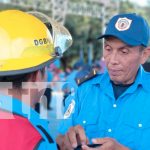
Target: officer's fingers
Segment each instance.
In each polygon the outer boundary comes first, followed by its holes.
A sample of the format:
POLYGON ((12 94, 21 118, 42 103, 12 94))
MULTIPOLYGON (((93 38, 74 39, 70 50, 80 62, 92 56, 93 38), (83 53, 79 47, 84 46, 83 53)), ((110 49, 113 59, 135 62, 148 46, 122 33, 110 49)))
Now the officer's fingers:
POLYGON ((87 145, 83 145, 82 148, 82 150, 90 150, 92 149, 87 146, 87 145))
POLYGON ((95 139, 92 139, 92 142, 95 144, 103 144, 108 142, 111 141, 111 138, 99 138, 95 139))
POLYGON ((100 147, 96 148, 91 148, 86 145, 83 145, 82 148, 82 150, 101 150, 100 147))
POLYGON ((71 127, 67 133, 67 136, 69 140, 72 147, 75 148, 77 147, 77 140, 76 136, 77 132, 76 134, 74 127, 71 127))
POLYGON ((86 138, 86 144, 89 144, 89 140, 90 139, 86 138))
POLYGON ((66 150, 73 150, 72 146, 70 142, 70 140, 67 134, 66 133, 63 144, 63 149, 66 150))
POLYGON ((130 150, 128 148, 124 146, 119 143, 114 139, 110 138, 104 138, 106 139, 102 139, 105 141, 101 147, 101 149, 99 150, 105 150, 116 149, 121 150, 119 149, 130 150))
POLYGON ((75 127, 75 132, 77 133, 79 140, 82 145, 86 144, 87 140, 87 138, 85 134, 85 132, 82 126, 78 125, 76 126, 75 127))
POLYGON ((70 150, 68 149, 66 148, 69 147, 70 147, 68 143, 69 140, 66 139, 68 138, 64 135, 59 135, 56 140, 57 144, 59 145, 59 149, 62 150, 70 150))
POLYGON ((104 150, 115 149, 117 143, 114 139, 110 138, 101 138, 97 139, 93 139, 92 142, 95 144, 102 144, 99 148, 99 150, 104 150))
POLYGON ((63 145, 64 140, 65 136, 63 135, 58 135, 57 139, 56 137, 56 143, 59 145, 60 149, 63 145))
MULTIPOLYGON (((118 149, 114 147, 107 141, 108 142, 104 142, 104 144, 96 148, 96 150, 114 150, 118 149)), ((95 150, 94 148, 93 150, 95 150)))

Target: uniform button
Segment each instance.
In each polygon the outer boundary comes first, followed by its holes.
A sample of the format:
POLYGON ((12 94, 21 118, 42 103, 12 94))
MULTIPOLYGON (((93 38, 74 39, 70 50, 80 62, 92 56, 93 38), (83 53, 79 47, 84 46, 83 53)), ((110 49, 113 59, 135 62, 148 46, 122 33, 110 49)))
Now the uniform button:
POLYGON ((139 128, 142 128, 143 125, 140 123, 138 125, 139 128))
POLYGON ((86 121, 84 119, 83 124, 86 124, 86 121))
POLYGON ((112 129, 108 129, 109 134, 111 131, 112 133, 112 129))
POLYGON ((116 108, 118 106, 115 104, 113 104, 113 107, 116 108))

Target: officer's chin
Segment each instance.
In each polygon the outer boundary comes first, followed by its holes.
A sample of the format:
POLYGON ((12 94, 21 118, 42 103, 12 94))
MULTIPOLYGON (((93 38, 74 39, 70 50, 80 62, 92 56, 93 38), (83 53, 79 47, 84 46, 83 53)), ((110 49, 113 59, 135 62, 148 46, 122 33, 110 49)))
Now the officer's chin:
POLYGON ((111 81, 115 84, 122 84, 124 82, 120 79, 118 78, 120 77, 115 76, 110 76, 111 81))

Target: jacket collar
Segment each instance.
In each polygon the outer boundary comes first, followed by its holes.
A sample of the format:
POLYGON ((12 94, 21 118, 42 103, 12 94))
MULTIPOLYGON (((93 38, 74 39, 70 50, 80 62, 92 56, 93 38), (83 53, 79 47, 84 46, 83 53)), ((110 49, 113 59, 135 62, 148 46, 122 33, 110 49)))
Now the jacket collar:
MULTIPOLYGON (((150 73, 144 71, 144 70, 141 64, 140 66, 137 73, 134 83, 125 93, 132 93, 136 90, 138 86, 142 86, 144 90, 150 91, 150 73)), ((110 79, 107 68, 104 73, 99 75, 95 78, 92 79, 91 83, 94 85, 99 85, 108 95, 112 97, 113 93, 112 83, 111 83, 110 79)))

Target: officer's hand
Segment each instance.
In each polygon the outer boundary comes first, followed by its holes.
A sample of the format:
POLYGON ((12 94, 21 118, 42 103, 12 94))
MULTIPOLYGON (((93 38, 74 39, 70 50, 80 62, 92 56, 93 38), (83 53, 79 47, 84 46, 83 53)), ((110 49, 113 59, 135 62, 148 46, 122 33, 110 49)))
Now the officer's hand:
POLYGON ((72 150, 78 146, 78 145, 83 144, 81 145, 88 144, 88 140, 85 134, 85 132, 83 128, 81 126, 77 125, 78 126, 72 127, 70 128, 66 134, 67 135, 59 135, 56 141, 57 141, 57 143, 59 146, 61 150, 72 150))
POLYGON ((72 146, 71 145, 69 140, 66 135, 59 135, 56 140, 57 143, 59 147, 59 150, 73 150, 72 146))
POLYGON ((115 140, 111 138, 101 138, 97 139, 93 139, 92 142, 95 144, 103 144, 99 147, 95 148, 90 148, 87 146, 86 145, 82 146, 82 149, 85 150, 130 150, 128 148, 122 145, 115 140))

